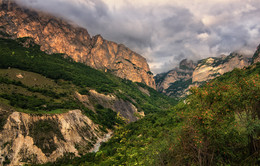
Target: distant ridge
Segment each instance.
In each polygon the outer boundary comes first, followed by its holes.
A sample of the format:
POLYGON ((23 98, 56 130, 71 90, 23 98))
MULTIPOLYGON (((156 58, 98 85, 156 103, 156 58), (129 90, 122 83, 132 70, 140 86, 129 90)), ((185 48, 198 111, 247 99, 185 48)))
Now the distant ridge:
MULTIPOLYGON (((156 85, 158 91, 164 93, 169 96, 176 98, 181 98, 186 96, 189 92, 189 88, 193 86, 199 86, 208 81, 227 72, 231 71, 235 68, 242 68, 246 66, 250 65, 251 59, 244 56, 238 53, 234 52, 227 56, 223 55, 219 57, 211 57, 204 59, 200 60, 196 63, 190 61, 189 63, 186 59, 180 62, 179 68, 172 69, 168 72, 156 75, 155 77, 156 85)), ((259 49, 255 54, 255 61, 259 60, 259 49)))

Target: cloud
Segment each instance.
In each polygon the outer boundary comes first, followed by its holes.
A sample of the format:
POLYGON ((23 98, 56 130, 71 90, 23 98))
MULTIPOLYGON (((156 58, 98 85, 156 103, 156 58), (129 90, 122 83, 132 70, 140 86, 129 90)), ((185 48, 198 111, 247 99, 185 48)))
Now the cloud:
POLYGON ((260 43, 260 5, 258 0, 213 0, 209 1, 201 0, 164 0, 160 1, 154 0, 62 0, 19 0, 19 2, 31 7, 45 11, 66 18, 87 29, 91 35, 100 34, 105 38, 119 43, 123 43, 131 49, 146 57, 151 69, 155 73, 165 72, 177 66, 180 61, 185 58, 196 60, 212 56, 218 56, 221 54, 227 54, 233 51, 243 52, 247 54, 252 54, 255 50, 256 46, 260 43))

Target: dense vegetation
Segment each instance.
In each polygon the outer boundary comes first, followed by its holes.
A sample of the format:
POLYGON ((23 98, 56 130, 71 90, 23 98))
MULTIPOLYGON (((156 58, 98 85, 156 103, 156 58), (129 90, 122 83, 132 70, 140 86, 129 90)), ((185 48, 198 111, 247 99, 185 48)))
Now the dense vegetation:
POLYGON ((169 93, 171 97, 172 96, 181 96, 183 92, 183 90, 188 88, 192 83, 192 79, 191 78, 187 80, 183 79, 181 79, 177 81, 176 81, 169 86, 166 90, 166 93, 169 93))
POLYGON ((48 156, 50 156, 52 152, 56 150, 57 149, 57 145, 55 143, 54 137, 56 136, 57 139, 65 140, 59 128, 59 124, 55 121, 51 120, 40 120, 36 122, 31 124, 29 127, 30 132, 30 136, 34 139, 35 145, 41 149, 43 153, 44 153, 48 156), (46 146, 47 143, 50 146, 46 146))
POLYGON ((260 63, 245 69, 237 69, 209 82, 201 88, 193 88, 192 93, 189 97, 168 111, 163 111, 148 115, 144 118, 134 123, 128 125, 117 130, 114 136, 109 142, 103 144, 99 152, 87 154, 81 158, 76 158, 73 160, 68 160, 64 158, 57 161, 56 164, 89 165, 260 165, 260 159, 260 78, 260 63))

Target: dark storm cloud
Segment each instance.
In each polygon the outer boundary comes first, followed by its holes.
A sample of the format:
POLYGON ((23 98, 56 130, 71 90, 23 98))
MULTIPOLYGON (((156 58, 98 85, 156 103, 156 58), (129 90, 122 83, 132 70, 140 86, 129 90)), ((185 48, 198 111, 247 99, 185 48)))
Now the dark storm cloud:
POLYGON ((19 0, 18 2, 30 7, 37 9, 39 9, 66 18, 71 21, 73 21, 78 24, 83 25, 89 24, 89 26, 97 24, 102 18, 107 18, 108 13, 108 9, 106 5, 103 1, 99 0, 77 0, 73 1, 67 0, 43 0, 45 1, 39 0, 19 0))
POLYGON ((194 60, 211 56, 217 56, 223 53, 227 54, 233 51, 241 51, 251 55, 260 41, 260 3, 256 0, 212 0, 208 2, 203 0, 196 0, 192 1, 188 0, 164 0, 160 1, 152 0, 60 0, 19 0, 19 2, 31 7, 52 13, 56 15, 61 16, 81 26, 87 28, 91 35, 101 34, 105 38, 125 45, 144 56, 147 60, 153 72, 157 73, 169 70, 177 66, 182 59, 186 58, 194 60))

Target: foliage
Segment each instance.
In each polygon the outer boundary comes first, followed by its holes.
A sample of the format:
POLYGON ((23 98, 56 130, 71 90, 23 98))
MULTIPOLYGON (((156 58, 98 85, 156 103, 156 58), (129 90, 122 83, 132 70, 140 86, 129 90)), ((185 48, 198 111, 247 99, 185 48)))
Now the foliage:
POLYGON ((39 120, 39 121, 32 123, 29 128, 30 134, 30 135, 33 139, 35 142, 34 144, 41 149, 43 153, 44 153, 48 156, 54 151, 57 149, 57 144, 56 146, 54 138, 56 135, 57 139, 59 139, 64 140, 63 136, 60 131, 58 125, 59 125, 56 121, 52 120, 39 120))
MULTIPOLYGON (((260 119, 259 115, 260 101, 260 81, 259 77, 260 73, 260 63, 245 69, 237 69, 209 82, 201 88, 194 88, 191 90, 192 94, 170 110, 153 113, 138 121, 119 128, 109 142, 103 144, 100 151, 94 154, 88 154, 80 158, 76 158, 72 160, 67 160, 65 164, 82 165, 237 165, 241 164, 248 165, 260 165, 260 119)), ((58 165, 63 163, 57 163, 58 165)))
POLYGON ((124 121, 121 119, 117 117, 117 113, 112 110, 108 108, 104 108, 102 105, 98 104, 95 107, 95 108, 97 115, 96 119, 98 120, 100 124, 104 124, 103 125, 108 127, 110 129, 114 129, 115 124, 116 125, 120 125, 119 124, 121 125, 124 124, 124 121))
POLYGON ((38 110, 45 102, 44 100, 36 98, 37 97, 30 96, 26 96, 19 94, 7 95, 9 94, 4 94, 0 95, 0 97, 1 97, 10 101, 10 105, 16 107, 18 107, 24 109, 38 110))
POLYGON ((0 131, 2 131, 6 122, 8 117, 10 114, 9 109, 10 111, 10 107, 7 107, 0 103, 0 107, 3 109, 0 109, 0 131), (8 111, 5 111, 6 110, 8 111))
POLYGON ((183 90, 188 88, 192 83, 192 79, 184 80, 186 79, 181 79, 177 81, 176 81, 169 86, 170 87, 166 89, 166 90, 167 93, 171 92, 171 96, 176 96, 181 95, 181 94, 183 90))
MULTIPOLYGON (((195 88, 191 90, 193 94, 185 101, 187 103, 179 116, 185 121, 182 129, 179 133, 180 138, 178 154, 186 157, 178 157, 176 153, 173 154, 175 161, 179 161, 181 163, 193 163, 197 165, 211 165, 215 163, 224 164, 238 164, 253 156, 259 154, 260 147, 259 140, 260 129, 259 116, 259 106, 260 102, 259 98, 260 92, 260 84, 259 80, 260 68, 259 63, 257 66, 244 70, 235 69, 234 71, 206 84, 203 88, 195 88)), ((256 162, 257 158, 252 158, 251 161, 256 162)))

